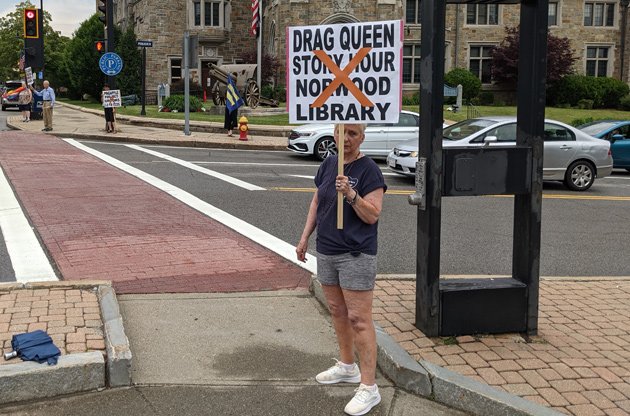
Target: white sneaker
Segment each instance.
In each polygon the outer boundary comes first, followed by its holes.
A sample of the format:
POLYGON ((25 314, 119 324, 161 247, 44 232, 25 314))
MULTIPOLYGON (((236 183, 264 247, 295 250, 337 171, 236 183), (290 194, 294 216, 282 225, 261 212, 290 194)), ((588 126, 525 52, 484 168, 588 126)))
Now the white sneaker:
POLYGON ((345 368, 342 362, 335 359, 336 363, 335 365, 327 370, 320 373, 316 376, 316 381, 322 384, 333 384, 342 382, 349 383, 359 383, 361 380, 360 370, 355 362, 350 370, 345 368))
POLYGON ((357 416, 366 414, 375 406, 380 403, 381 399, 377 386, 374 385, 373 389, 361 383, 359 387, 355 391, 355 395, 346 406, 344 410, 348 415, 357 416))

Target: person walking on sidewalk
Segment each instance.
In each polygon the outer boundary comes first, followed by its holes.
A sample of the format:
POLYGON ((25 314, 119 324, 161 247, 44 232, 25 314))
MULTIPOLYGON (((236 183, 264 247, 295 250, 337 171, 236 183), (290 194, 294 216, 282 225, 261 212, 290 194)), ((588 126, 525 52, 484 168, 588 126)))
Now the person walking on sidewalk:
POLYGON ((31 85, 30 87, 31 91, 36 95, 42 97, 43 103, 43 109, 44 129, 41 131, 52 131, 53 110, 55 103, 55 94, 53 89, 49 85, 49 81, 45 80, 43 83, 43 89, 39 92, 35 90, 31 85))
MULTIPOLYGON (((355 395, 343 410, 349 415, 362 415, 367 413, 382 400, 375 382, 376 364, 376 336, 372 317, 373 289, 375 284, 377 265, 377 229, 384 194, 387 188, 382 173, 374 161, 360 153, 359 148, 365 138, 365 124, 346 124, 345 128, 344 155, 344 175, 337 175, 337 156, 327 157, 321 165, 315 178, 317 190, 311 202, 303 232, 296 250, 298 261, 305 261, 309 237, 317 227, 317 277, 321 284, 330 309, 340 351, 340 358, 334 366, 316 376, 316 380, 321 384, 348 383, 360 383, 355 395), (344 229, 337 229, 337 192, 343 193, 346 204, 343 211, 344 229), (361 370, 354 360, 354 350, 355 346, 360 360, 361 370)), ((335 141, 339 143, 339 125, 335 125, 335 141)))
POLYGON ((23 117, 23 122, 30 122, 30 114, 32 99, 32 94, 30 90, 27 86, 26 82, 22 81, 22 88, 24 88, 20 92, 18 96, 18 102, 19 108, 22 113, 23 117))

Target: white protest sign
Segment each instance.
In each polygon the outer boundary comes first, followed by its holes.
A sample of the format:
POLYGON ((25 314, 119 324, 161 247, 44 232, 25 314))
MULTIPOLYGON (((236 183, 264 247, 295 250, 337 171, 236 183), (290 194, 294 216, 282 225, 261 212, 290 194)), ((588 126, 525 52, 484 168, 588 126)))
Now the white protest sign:
POLYGON ((391 21, 295 27, 287 28, 288 49, 287 60, 287 105, 290 123, 329 122, 397 123, 401 107, 402 20, 391 21))
POLYGON ((32 85, 34 83, 34 79, 32 69, 31 67, 28 67, 24 69, 26 77, 27 83, 28 85, 32 85))
POLYGON ((117 107, 121 107, 122 105, 121 95, 120 90, 106 90, 102 91, 103 103, 103 107, 108 108, 117 107))

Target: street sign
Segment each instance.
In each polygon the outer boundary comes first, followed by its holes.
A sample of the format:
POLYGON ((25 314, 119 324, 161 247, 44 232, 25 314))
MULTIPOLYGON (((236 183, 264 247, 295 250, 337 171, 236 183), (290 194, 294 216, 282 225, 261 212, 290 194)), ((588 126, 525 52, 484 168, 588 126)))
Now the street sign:
POLYGON ((137 46, 140 47, 151 47, 153 46, 153 42, 150 40, 137 40, 137 46))
POLYGON ((123 66, 123 62, 120 56, 115 53, 111 52, 107 52, 101 56, 99 62, 99 66, 101 70, 105 75, 112 76, 119 74, 123 66))

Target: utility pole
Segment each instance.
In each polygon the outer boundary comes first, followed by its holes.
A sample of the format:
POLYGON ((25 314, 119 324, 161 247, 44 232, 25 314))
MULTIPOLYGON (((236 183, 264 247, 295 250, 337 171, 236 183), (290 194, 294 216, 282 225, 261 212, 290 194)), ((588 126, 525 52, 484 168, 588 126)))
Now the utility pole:
POLYGON ((190 115, 189 100, 190 96, 189 73, 189 57, 190 49, 189 51, 190 36, 189 31, 185 31, 184 38, 184 55, 183 59, 184 63, 184 101, 185 115, 184 134, 188 137, 190 134, 190 115))

